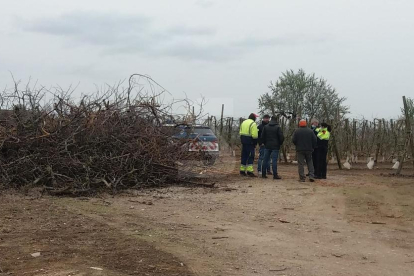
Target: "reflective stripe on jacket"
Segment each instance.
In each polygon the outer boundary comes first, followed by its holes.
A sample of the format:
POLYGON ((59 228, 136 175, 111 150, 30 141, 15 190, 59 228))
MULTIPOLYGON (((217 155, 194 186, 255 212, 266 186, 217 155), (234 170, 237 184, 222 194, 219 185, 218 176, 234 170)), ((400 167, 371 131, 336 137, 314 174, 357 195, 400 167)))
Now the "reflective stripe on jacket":
POLYGON ((326 129, 328 128, 318 128, 314 131, 317 133, 317 137, 321 140, 329 140, 330 138, 330 132, 326 129))
POLYGON ((258 129, 256 124, 252 119, 248 119, 244 121, 243 122, 240 127, 240 131, 239 133, 241 138, 241 142, 244 144, 254 144, 258 138, 258 129))

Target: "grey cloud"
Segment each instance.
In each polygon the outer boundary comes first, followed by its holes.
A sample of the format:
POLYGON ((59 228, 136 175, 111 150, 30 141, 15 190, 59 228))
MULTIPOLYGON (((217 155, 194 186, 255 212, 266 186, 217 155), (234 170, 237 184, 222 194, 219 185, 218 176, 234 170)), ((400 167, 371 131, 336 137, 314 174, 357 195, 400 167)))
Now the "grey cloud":
POLYGON ((149 18, 141 16, 124 15, 108 13, 101 14, 85 12, 71 12, 55 18, 49 18, 41 19, 30 22, 26 22, 23 26, 23 30, 33 32, 74 38, 80 42, 84 42, 101 45, 109 45, 121 43, 131 37, 141 37, 149 27, 151 22, 149 18))
POLYGON ((133 54, 138 52, 143 53, 146 55, 157 57, 174 57, 183 60, 194 60, 205 61, 222 62, 230 60, 242 54, 242 51, 217 44, 203 45, 199 43, 178 41, 176 42, 171 42, 163 44, 154 44, 150 47, 142 46, 136 44, 136 47, 131 47, 130 45, 126 45, 118 47, 114 47, 104 50, 103 53, 108 55, 121 54, 133 54))
POLYGON ((215 3, 213 1, 207 0, 197 0, 196 3, 196 5, 200 6, 204 8, 209 8, 213 6, 214 6, 215 3))
POLYGON ((300 45, 314 43, 323 43, 328 41, 332 41, 334 39, 329 35, 321 35, 313 36, 301 34, 291 34, 287 35, 281 36, 274 38, 261 39, 259 38, 248 38, 235 42, 233 45, 237 47, 255 48, 262 47, 282 46, 289 45, 287 46, 300 45))
POLYGON ((233 59, 239 55, 241 51, 236 51, 229 47, 224 46, 220 45, 202 45, 191 43, 184 44, 182 43, 178 43, 170 46, 162 50, 163 54, 176 57, 183 59, 192 59, 195 57, 200 60, 211 61, 227 61, 233 59))
POLYGON ((71 12, 55 18, 49 18, 36 20, 31 23, 33 24, 26 24, 25 29, 31 31, 56 35, 89 35, 96 34, 101 35, 106 32, 124 31, 130 29, 135 30, 139 30, 147 26, 150 21, 148 18, 141 16, 123 15, 108 13, 99 14, 86 12, 71 12))
POLYGON ((202 27, 177 26, 164 30, 156 29, 151 19, 140 15, 129 15, 113 13, 79 12, 72 12, 53 18, 45 18, 23 23, 23 31, 33 32, 62 37, 72 40, 80 44, 87 44, 101 47, 101 53, 108 55, 139 53, 152 56, 169 56, 187 60, 222 61, 226 61, 237 57, 248 51, 265 47, 269 47, 307 43, 311 41, 322 41, 321 38, 298 35, 291 35, 275 38, 262 39, 251 37, 242 40, 217 43, 211 42, 216 34, 216 30, 212 28, 202 27))
POLYGON ((212 35, 216 34, 216 30, 212 28, 200 27, 196 28, 192 27, 178 26, 168 30, 168 33, 175 35, 188 36, 201 36, 212 35))
POLYGON ((285 43, 285 41, 284 40, 279 38, 267 39, 250 38, 247 38, 240 40, 233 43, 234 47, 248 48, 252 48, 263 47, 280 45, 285 43))
POLYGON ((107 14, 102 14, 91 12, 72 12, 53 18, 44 18, 24 23, 22 29, 25 31, 64 37, 75 41, 78 43, 85 43, 93 45, 102 46, 104 54, 134 53, 138 52, 153 55, 169 55, 187 59, 204 59, 208 57, 213 58, 220 56, 219 54, 211 54, 207 53, 211 48, 204 46, 198 46, 199 44, 191 41, 200 36, 213 36, 216 32, 213 28, 199 27, 177 26, 163 31, 155 29, 150 19, 139 15, 107 14), (186 40, 191 40, 187 43, 182 43, 186 40), (188 47, 191 43, 194 48, 188 47))

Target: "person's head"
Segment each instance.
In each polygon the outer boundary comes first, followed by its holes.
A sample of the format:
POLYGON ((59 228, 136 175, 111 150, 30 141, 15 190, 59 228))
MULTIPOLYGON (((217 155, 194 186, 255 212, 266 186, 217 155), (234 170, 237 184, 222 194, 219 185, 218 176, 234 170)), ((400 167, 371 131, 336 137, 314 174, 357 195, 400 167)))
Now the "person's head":
POLYGON ((303 119, 299 121, 299 127, 307 127, 307 123, 305 119, 303 119))
POLYGON ((264 115, 262 120, 264 123, 268 123, 270 119, 270 117, 267 113, 266 115, 264 115))
POLYGON ((279 117, 275 115, 274 114, 271 118, 271 122, 272 121, 277 123, 279 121, 279 117))
POLYGON ((311 125, 314 129, 315 128, 319 125, 319 121, 318 120, 314 118, 314 119, 311 120, 311 125))
POLYGON ((251 113, 248 118, 254 121, 256 121, 256 118, 259 116, 255 115, 257 114, 251 113))
POLYGON ((326 123, 322 123, 321 126, 322 128, 326 128, 330 133, 332 131, 332 127, 328 124, 326 123))

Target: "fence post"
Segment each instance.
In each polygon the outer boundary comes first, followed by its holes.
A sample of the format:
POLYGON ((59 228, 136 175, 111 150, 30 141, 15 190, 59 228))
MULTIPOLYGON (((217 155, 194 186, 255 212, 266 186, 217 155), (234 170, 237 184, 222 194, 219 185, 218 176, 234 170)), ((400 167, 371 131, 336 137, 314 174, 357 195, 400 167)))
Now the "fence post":
MULTIPOLYGON (((375 160, 374 160, 377 165, 378 161, 378 158, 382 141, 382 122, 381 120, 377 120, 379 121, 379 124, 377 132, 375 136, 377 136, 377 142, 375 154, 375 160)), ((374 122, 376 120, 375 118, 374 122)))
POLYGON ((195 124, 196 123, 195 112, 195 108, 196 107, 192 106, 192 124, 195 124))
POLYGON ((361 144, 361 153, 365 152, 364 151, 364 147, 365 135, 367 124, 368 123, 367 120, 363 120, 362 132, 361 137, 362 135, 361 144))
POLYGON ((352 132, 353 136, 353 142, 352 153, 353 157, 354 157, 358 150, 357 145, 357 123, 355 119, 353 121, 353 128, 352 132))
POLYGON ((232 141, 232 137, 233 123, 233 119, 234 121, 233 117, 232 117, 228 119, 228 138, 227 136, 228 144, 229 145, 231 152, 233 148, 232 141))
POLYGON ((414 164, 414 143, 412 134, 411 129, 410 115, 409 113, 407 101, 405 96, 403 96, 403 101, 405 116, 406 134, 409 141, 411 151, 413 166, 414 164))
POLYGON ((223 125, 224 121, 223 123, 224 109, 224 104, 222 104, 221 116, 220 123, 220 136, 222 136, 223 132, 223 125))
POLYGON ((350 142, 349 131, 350 131, 349 124, 349 118, 345 119, 345 147, 346 157, 349 157, 350 151, 351 153, 352 146, 352 142, 350 142))

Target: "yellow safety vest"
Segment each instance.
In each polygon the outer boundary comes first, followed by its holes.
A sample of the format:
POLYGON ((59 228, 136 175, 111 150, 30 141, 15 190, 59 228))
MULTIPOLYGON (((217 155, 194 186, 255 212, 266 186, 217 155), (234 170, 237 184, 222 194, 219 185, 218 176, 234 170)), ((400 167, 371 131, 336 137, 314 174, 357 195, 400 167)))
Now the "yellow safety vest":
POLYGON ((315 131, 318 133, 317 136, 320 140, 329 140, 330 138, 330 132, 326 129, 328 128, 317 128, 315 131))
POLYGON ((240 127, 240 136, 243 136, 252 137, 252 139, 258 139, 258 129, 256 124, 252 119, 248 119, 244 121, 243 122, 240 127))

